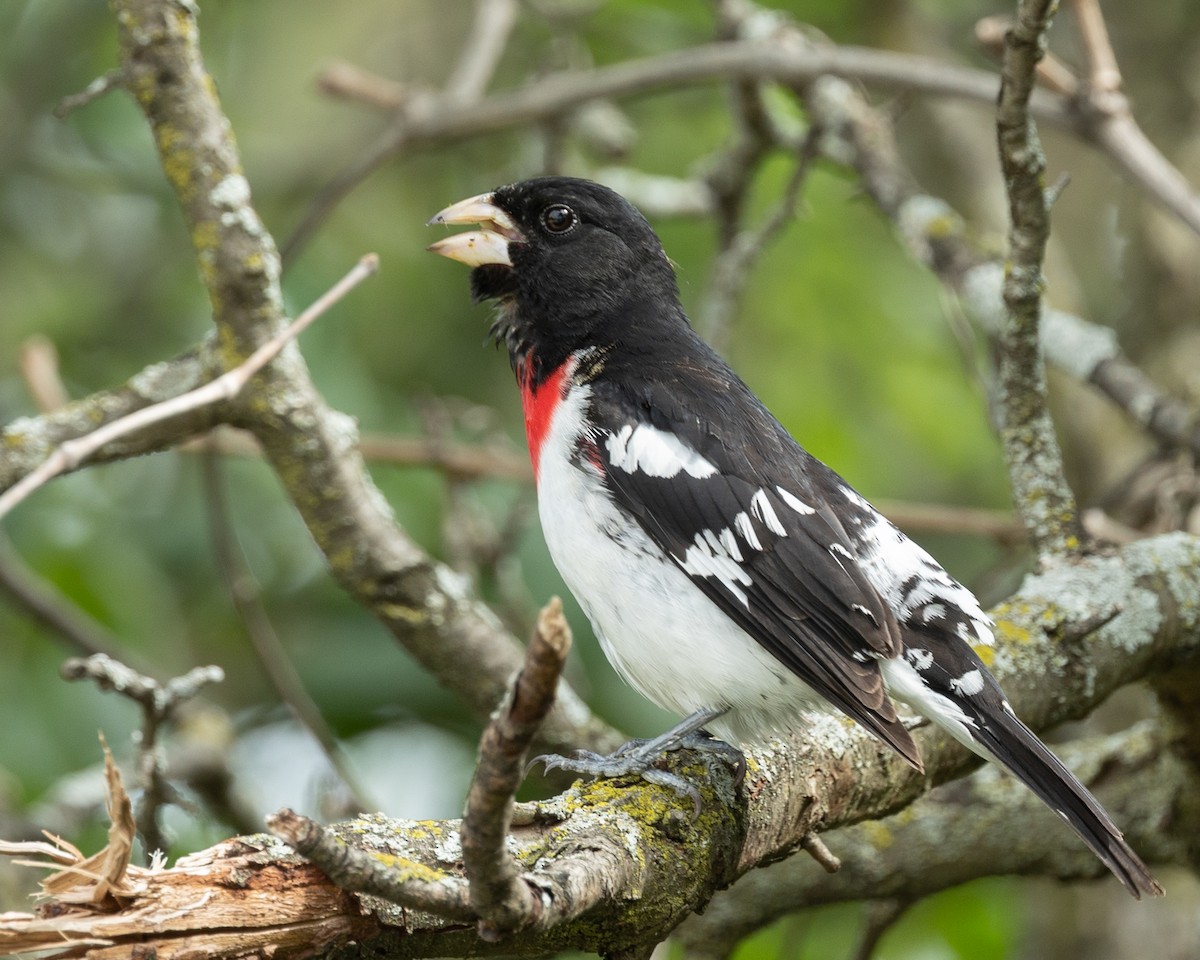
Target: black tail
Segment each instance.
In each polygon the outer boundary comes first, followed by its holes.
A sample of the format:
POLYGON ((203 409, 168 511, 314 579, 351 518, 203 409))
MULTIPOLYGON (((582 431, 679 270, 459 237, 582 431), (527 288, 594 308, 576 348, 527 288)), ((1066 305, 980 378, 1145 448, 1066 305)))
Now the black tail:
POLYGON ((1098 801, 1088 790, 1011 710, 1005 701, 1003 709, 992 712, 985 718, 976 714, 976 725, 969 731, 991 755, 1049 806, 1065 818, 1081 838, 1136 899, 1144 894, 1159 896, 1164 890, 1140 858, 1125 841, 1120 831, 1098 801))

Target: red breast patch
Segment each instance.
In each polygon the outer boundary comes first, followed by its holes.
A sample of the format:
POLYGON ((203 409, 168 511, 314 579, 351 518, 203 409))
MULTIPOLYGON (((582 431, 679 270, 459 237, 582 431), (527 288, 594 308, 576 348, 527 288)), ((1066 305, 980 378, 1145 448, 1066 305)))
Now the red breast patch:
POLYGON ((527 441, 536 480, 538 473, 542 445, 550 428, 555 410, 565 395, 568 369, 572 364, 570 360, 564 363, 538 385, 534 386, 529 371, 530 361, 526 360, 518 374, 518 382, 520 389, 524 414, 527 441))

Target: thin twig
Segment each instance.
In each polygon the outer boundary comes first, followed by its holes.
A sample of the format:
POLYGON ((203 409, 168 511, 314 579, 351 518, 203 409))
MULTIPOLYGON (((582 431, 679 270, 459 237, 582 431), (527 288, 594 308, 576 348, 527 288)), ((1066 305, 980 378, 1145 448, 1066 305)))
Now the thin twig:
POLYGON ((335 734, 326 722, 316 702, 312 699, 279 638, 263 605, 260 591, 240 548, 229 512, 219 460, 211 455, 205 457, 203 474, 211 533, 217 564, 235 609, 243 625, 252 650, 270 684, 299 723, 311 733, 347 791, 357 813, 373 808, 335 734))
MULTIPOLYGON (((1120 89, 1120 77, 1102 19, 1098 28, 1090 20, 1100 15, 1094 0, 1086 0, 1080 25, 1090 66, 1088 83, 1084 83, 1067 67, 1048 53, 1037 66, 1037 79, 1047 89, 1060 94, 1073 119, 1067 124, 1082 140, 1095 146, 1114 163, 1130 182, 1141 189, 1195 233, 1200 235, 1200 198, 1187 179, 1149 140, 1133 118, 1127 99, 1120 89)), ((976 38, 988 52, 999 55, 1004 51, 1004 37, 1010 22, 1007 17, 991 17, 980 21, 976 27, 976 38)))
POLYGON ((541 901, 522 879, 505 843, 511 821, 514 795, 523 778, 529 748, 554 700, 557 685, 571 642, 571 633, 557 596, 542 609, 522 669, 515 680, 510 699, 497 710, 482 737, 479 758, 468 797, 462 832, 463 863, 470 883, 470 901, 480 917, 479 933, 486 940, 493 940, 530 922, 540 913, 541 901))
MULTIPOLYGON (((397 437, 378 434, 361 436, 358 448, 367 461, 401 467, 430 468, 443 471, 454 480, 494 479, 530 483, 533 479, 527 456, 495 446, 477 446, 464 443, 432 442, 426 437, 397 437)), ((1015 545, 1023 540, 1023 529, 1011 511, 921 502, 880 499, 874 505, 894 523, 907 531, 973 535, 991 538, 1004 545, 1015 545)), ((1188 433, 1185 406, 1155 388, 1154 394, 1164 405, 1161 414, 1152 418, 1147 428, 1173 443, 1192 445, 1200 452, 1200 428, 1188 433)), ((243 431, 222 428, 186 445, 183 449, 200 452, 209 450, 228 456, 258 457, 262 453, 256 442, 243 431)), ((1130 366, 1125 360, 1121 371, 1130 366)), ((1136 397, 1150 396, 1139 392, 1136 397)))
MULTIPOLYGON (((720 80, 739 79, 801 83, 829 74, 852 78, 890 89, 994 103, 998 82, 995 74, 913 55, 860 47, 813 47, 801 52, 761 40, 709 44, 590 70, 555 73, 514 90, 501 91, 459 106, 435 98, 407 104, 393 124, 318 193, 308 211, 281 248, 284 264, 290 263, 340 201, 384 163, 409 150, 475 138, 511 128, 549 122, 588 102, 651 94, 720 80)), ((1040 116, 1069 128, 1076 122, 1061 99, 1038 97, 1032 106, 1040 116)))
MULTIPOLYGON (((1003 322, 1002 297, 1003 269, 970 244, 958 214, 941 199, 923 192, 903 165, 886 114, 871 107, 860 93, 838 78, 824 78, 806 88, 805 103, 813 122, 824 126, 823 150, 831 160, 853 167, 868 196, 893 223, 909 251, 935 273, 991 338, 997 336, 1003 322)), ((1082 383, 1091 383, 1162 443, 1200 453, 1200 421, 1188 404, 1162 390, 1123 353, 1112 329, 1059 310, 1043 310, 1041 337, 1046 360, 1082 383)), ((989 517, 970 508, 934 507, 927 513, 925 505, 894 503, 882 508, 884 513, 905 529, 974 532, 996 537, 1002 543, 1013 544, 1011 521, 998 511, 989 517)), ((963 353, 969 363, 974 356, 973 350, 963 353)))
POLYGON ((1002 292, 1008 315, 998 338, 1001 433, 1014 499, 1039 556, 1076 553, 1082 546, 1083 534, 1074 497, 1065 479, 1062 456, 1048 407, 1044 365, 1040 342, 1043 276, 1042 269, 1049 232, 1049 210, 1044 186, 1046 161, 1029 106, 1035 80, 1036 65, 1042 56, 1055 5, 1054 0, 1022 0, 1013 26, 1007 35, 1000 96, 997 109, 997 134, 1010 211, 1009 254, 1002 292))
POLYGON ((52 478, 76 468, 90 456, 110 442, 183 413, 230 400, 240 392, 251 378, 290 342, 352 289, 378 269, 378 256, 369 253, 337 283, 319 298, 290 325, 260 347, 238 366, 196 389, 134 412, 81 437, 64 442, 38 467, 0 495, 0 518, 52 478))
POLYGON ((1087 63, 1087 82, 1093 92, 1102 94, 1119 90, 1122 83, 1121 75, 1098 0, 1072 0, 1071 6, 1078 26, 1081 43, 1087 63))
POLYGON ((800 840, 800 846, 829 874, 837 873, 841 868, 841 861, 828 847, 817 833, 808 833, 800 840))
MULTIPOLYGON (((498 479, 532 483, 533 476, 528 456, 495 444, 477 445, 445 441, 432 442, 426 437, 406 437, 367 433, 359 438, 358 449, 365 460, 400 467, 430 468, 441 471, 454 480, 498 479)), ((181 448, 189 452, 211 451, 228 456, 261 457, 261 449, 250 433, 227 426, 188 442, 181 448)))
POLYGON ((469 902, 467 884, 460 878, 448 875, 435 879, 430 878, 433 872, 430 867, 390 855, 385 862, 364 850, 345 843, 316 822, 285 808, 267 818, 266 825, 269 830, 323 871, 336 886, 350 892, 369 893, 400 905, 429 912, 437 916, 455 920, 467 921, 475 919, 476 914, 469 902))
POLYGON ((518 0, 478 0, 474 19, 468 36, 462 47, 456 64, 446 85, 445 94, 452 103, 476 101, 485 91, 495 72, 519 13, 518 0))
POLYGON ((792 221, 812 164, 818 155, 818 131, 814 128, 804 140, 795 168, 778 203, 757 226, 738 230, 729 243, 717 256, 714 263, 709 293, 704 302, 703 327, 710 339, 719 345, 727 335, 745 292, 755 264, 784 227, 792 221))
POLYGON ((281 247, 281 257, 285 268, 295 261, 299 252, 337 205, 358 185, 389 159, 403 150, 406 138, 404 131, 418 119, 440 111, 473 104, 482 96, 497 67, 516 19, 518 8, 516 0, 479 0, 471 31, 443 93, 439 96, 428 90, 414 90, 351 65, 339 64, 326 71, 319 80, 320 89, 332 94, 357 99, 370 105, 382 107, 397 116, 394 125, 374 145, 358 153, 352 163, 317 193, 301 221, 293 230, 281 247))
POLYGON ((81 92, 63 97, 52 112, 53 116, 60 120, 64 119, 74 110, 87 105, 118 87, 123 85, 125 81, 125 74, 123 69, 117 68, 107 72, 94 80, 81 92))
POLYGON ((52 412, 66 406, 70 398, 60 376, 57 350, 53 342, 47 336, 36 334, 23 341, 20 347, 20 370, 31 397, 39 410, 44 413, 52 412))
POLYGON ((327 66, 317 77, 318 90, 330 96, 357 101, 385 111, 397 111, 408 105, 416 94, 412 88, 401 83, 385 78, 347 62, 337 61, 327 66))
POLYGON ((160 811, 166 803, 178 802, 178 794, 165 776, 165 761, 159 745, 160 734, 179 706, 196 697, 204 686, 224 681, 223 671, 217 666, 198 667, 163 684, 104 654, 95 654, 85 659, 73 658, 62 664, 61 675, 67 680, 91 679, 101 690, 112 690, 137 703, 142 711, 142 724, 137 741, 138 747, 137 767, 142 793, 137 806, 136 822, 148 855, 168 847, 159 822, 160 811))
MULTIPOLYGON (((1076 96, 1080 87, 1079 79, 1072 70, 1048 50, 1036 67, 1036 74, 1038 82, 1047 89, 1071 99, 1076 96)), ((1005 44, 1005 37, 1011 25, 1011 18, 1006 15, 993 15, 980 19, 976 24, 974 30, 976 42, 986 51, 998 59, 1003 55, 1005 44)))

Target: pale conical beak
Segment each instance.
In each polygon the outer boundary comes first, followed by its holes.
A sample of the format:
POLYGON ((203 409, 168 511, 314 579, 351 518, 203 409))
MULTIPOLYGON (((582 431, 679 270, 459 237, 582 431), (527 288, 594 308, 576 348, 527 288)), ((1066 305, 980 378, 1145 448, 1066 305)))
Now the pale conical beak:
POLYGON ((428 226, 440 224, 478 224, 482 229, 449 236, 430 245, 427 250, 473 267, 489 264, 513 265, 509 253, 509 242, 524 242, 524 237, 510 215, 493 203, 493 195, 489 193, 465 199, 442 210, 427 222, 428 226))

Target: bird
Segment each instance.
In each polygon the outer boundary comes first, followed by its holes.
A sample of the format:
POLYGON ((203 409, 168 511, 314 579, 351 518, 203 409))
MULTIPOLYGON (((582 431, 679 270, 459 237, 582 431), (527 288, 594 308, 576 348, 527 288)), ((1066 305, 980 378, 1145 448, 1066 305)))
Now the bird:
POLYGON ((428 250, 470 266, 471 299, 495 303, 491 338, 507 350, 520 393, 542 529, 550 555, 616 671, 646 698, 684 719, 660 737, 628 744, 607 758, 588 753, 549 759, 566 769, 605 777, 633 773, 679 788, 675 775, 651 767, 664 750, 712 736, 727 744, 756 744, 802 728, 814 710, 839 709, 921 771, 921 754, 895 703, 900 700, 970 749, 1011 772, 1068 823, 1135 898, 1164 891, 1099 802, 1020 719, 976 650, 994 644, 994 625, 974 595, 839 476, 799 444, 717 352, 694 331, 681 303, 675 270, 652 226, 634 205, 604 185, 571 177, 545 176, 513 183, 447 206, 428 225, 476 225, 433 242, 428 250))

